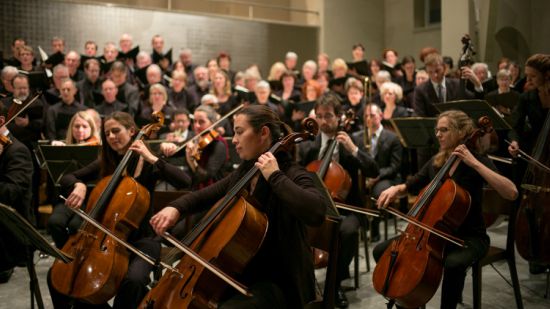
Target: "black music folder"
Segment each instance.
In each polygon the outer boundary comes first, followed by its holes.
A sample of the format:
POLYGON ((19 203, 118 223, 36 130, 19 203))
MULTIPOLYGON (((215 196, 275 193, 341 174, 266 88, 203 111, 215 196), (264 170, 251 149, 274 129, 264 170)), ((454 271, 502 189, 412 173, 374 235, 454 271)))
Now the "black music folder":
POLYGON ((353 71, 360 75, 367 76, 369 75, 369 69, 368 64, 366 60, 361 60, 363 61, 353 62, 347 62, 348 69, 351 71, 353 71))
POLYGON ((434 129, 438 118, 432 117, 407 117, 405 118, 392 118, 390 121, 403 146, 407 148, 412 148, 416 149, 421 148, 432 148, 438 145, 438 143, 434 129))
POLYGON ((314 107, 316 103, 315 99, 314 101, 310 101, 300 102, 292 104, 292 107, 294 110, 298 110, 304 112, 306 116, 309 115, 309 114, 314 107))
POLYGON ((440 113, 449 110, 460 110, 464 112, 472 118, 476 124, 481 116, 488 116, 492 122, 494 130, 507 130, 511 129, 511 127, 496 110, 487 103, 487 101, 481 100, 459 100, 450 102, 435 104, 434 105, 439 111, 440 113))
POLYGON ((497 105, 503 106, 510 109, 511 110, 513 110, 518 103, 519 102, 520 94, 514 91, 511 91, 506 93, 498 94, 487 95, 485 98, 487 101, 491 106, 499 106, 497 105))
POLYGON ((50 245, 48 241, 24 218, 14 209, 4 204, 0 203, 0 223, 9 229, 13 234, 23 245, 33 247, 31 248, 37 249, 51 256, 61 260, 66 263, 70 262, 72 258, 61 251, 54 246, 50 245))
POLYGON ((79 169, 91 163, 99 157, 100 146, 80 146, 76 145, 60 146, 43 145, 39 144, 39 151, 45 163, 49 174, 55 185, 59 185, 59 182, 64 175, 79 169))

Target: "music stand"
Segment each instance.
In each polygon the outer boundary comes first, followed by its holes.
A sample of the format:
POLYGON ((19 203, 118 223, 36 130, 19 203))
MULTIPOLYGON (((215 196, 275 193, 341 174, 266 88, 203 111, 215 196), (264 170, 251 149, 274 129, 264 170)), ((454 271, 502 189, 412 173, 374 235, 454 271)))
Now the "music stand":
POLYGON ((459 100, 450 102, 436 104, 434 105, 440 113, 449 110, 460 110, 464 112, 473 119, 475 123, 483 116, 488 116, 492 122, 494 130, 510 130, 511 126, 499 115, 495 109, 489 105, 486 101, 482 100, 459 100))
POLYGON ((100 146, 78 146, 74 145, 62 146, 40 145, 39 143, 39 150, 45 162, 49 174, 55 185, 58 186, 61 179, 65 174, 72 172, 89 164, 98 158, 100 146))
POLYGON ((392 118, 390 121, 403 146, 407 148, 415 149, 424 148, 432 148, 438 144, 434 129, 436 125, 436 118, 430 117, 406 117, 404 118, 392 118))
POLYGON ((18 241, 28 248, 29 256, 27 260, 27 267, 30 278, 31 308, 34 308, 34 300, 36 299, 37 306, 42 309, 44 306, 36 273, 33 260, 33 253, 35 249, 43 252, 66 263, 70 262, 72 258, 50 244, 31 224, 12 208, 4 204, 0 203, 0 223, 9 229, 18 241))

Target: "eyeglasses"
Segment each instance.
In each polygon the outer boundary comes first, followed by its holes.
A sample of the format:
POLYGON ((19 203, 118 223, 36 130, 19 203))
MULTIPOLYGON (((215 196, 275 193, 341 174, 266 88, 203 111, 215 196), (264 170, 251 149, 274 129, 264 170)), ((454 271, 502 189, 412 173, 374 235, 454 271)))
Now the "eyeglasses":
POLYGON ((436 136, 439 132, 443 133, 447 133, 449 130, 450 129, 446 127, 443 127, 439 128, 434 128, 434 129, 436 136))
POLYGON ((316 115, 316 118, 322 120, 320 119, 330 120, 334 118, 335 116, 334 114, 328 113, 329 114, 321 115, 316 115))

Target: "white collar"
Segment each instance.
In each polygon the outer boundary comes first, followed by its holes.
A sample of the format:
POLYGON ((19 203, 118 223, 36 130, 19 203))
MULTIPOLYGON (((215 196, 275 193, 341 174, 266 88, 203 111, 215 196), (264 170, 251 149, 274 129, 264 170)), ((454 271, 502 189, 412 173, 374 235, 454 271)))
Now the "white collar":
MULTIPOLYGON (((443 89, 446 89, 445 82, 446 82, 446 78, 444 76, 443 79, 440 84, 441 84, 441 85, 443 89)), ((433 87, 437 90, 437 88, 439 84, 434 82, 430 79, 430 81, 433 87)))

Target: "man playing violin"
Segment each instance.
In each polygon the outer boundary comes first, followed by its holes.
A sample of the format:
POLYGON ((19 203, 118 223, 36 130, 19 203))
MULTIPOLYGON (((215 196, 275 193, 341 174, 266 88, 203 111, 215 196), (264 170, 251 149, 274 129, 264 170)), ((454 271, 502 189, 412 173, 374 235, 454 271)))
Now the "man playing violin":
MULTIPOLYGON (((31 194, 33 167, 30 152, 27 147, 17 140, 9 131, 5 126, 7 115, 7 109, 0 101, 0 203, 13 207, 21 215, 32 222, 31 201, 31 194)), ((4 283, 8 281, 13 273, 15 266, 19 265, 23 266, 27 258, 27 249, 2 225, 0 225, 0 283, 4 283)))
MULTIPOLYGON (((379 208, 386 208, 393 201, 409 192, 417 192, 430 182, 451 155, 459 157, 458 163, 451 167, 449 174, 452 179, 472 197, 469 211, 465 219, 456 232, 454 236, 464 240, 466 247, 462 248, 448 243, 445 249, 445 255, 443 263, 444 271, 441 298, 441 308, 449 309, 455 308, 462 297, 462 292, 467 268, 486 254, 490 241, 483 221, 481 204, 483 183, 485 182, 504 198, 510 200, 516 199, 518 192, 513 182, 496 172, 496 168, 486 156, 482 156, 471 150, 463 144, 464 140, 474 132, 474 124, 470 117, 461 111, 448 111, 439 115, 435 130, 440 146, 439 152, 428 161, 417 174, 410 178, 403 184, 392 186, 381 193, 377 203, 379 208)), ((373 250, 374 257, 377 262, 394 239, 379 243, 373 250)), ((404 263, 406 268, 409 263, 404 263)))
MULTIPOLYGON (((359 195, 357 176, 359 170, 368 177, 376 177, 378 174, 378 168, 376 162, 368 155, 364 152, 359 152, 357 147, 348 134, 344 131, 339 131, 339 120, 342 114, 342 107, 338 99, 335 95, 329 94, 321 97, 317 102, 314 107, 316 118, 320 129, 320 133, 314 141, 307 141, 300 144, 298 150, 299 162, 304 166, 308 165, 310 162, 323 159, 330 140, 335 138, 340 144, 332 155, 332 159, 340 163, 352 179, 352 185, 345 202, 354 206, 359 206, 363 204, 359 195)), ((362 219, 352 212, 345 215, 340 228, 340 250, 338 258, 337 283, 337 305, 340 307, 347 307, 348 302, 344 293, 338 284, 343 280, 349 277, 349 265, 355 254, 358 243, 358 230, 362 219)))
MULTIPOLYGON (((239 156, 243 161, 238 169, 223 179, 204 189, 187 194, 172 202, 153 217, 150 222, 157 234, 162 235, 178 221, 193 213, 205 210, 217 200, 223 198, 248 171, 257 166, 260 172, 247 185, 252 198, 258 201, 259 209, 267 214, 268 222, 267 233, 259 250, 245 268, 240 281, 249 287, 253 297, 231 294, 227 300, 223 299, 218 308, 300 308, 315 298, 314 284, 314 273, 310 248, 306 240, 306 225, 317 226, 323 222, 325 213, 329 203, 317 189, 310 175, 293 161, 289 152, 272 153, 267 151, 276 142, 287 127, 279 119, 275 112, 263 105, 250 105, 237 112, 234 121, 235 134, 232 141, 239 156)), ((226 272, 233 272, 230 268, 226 272)))

